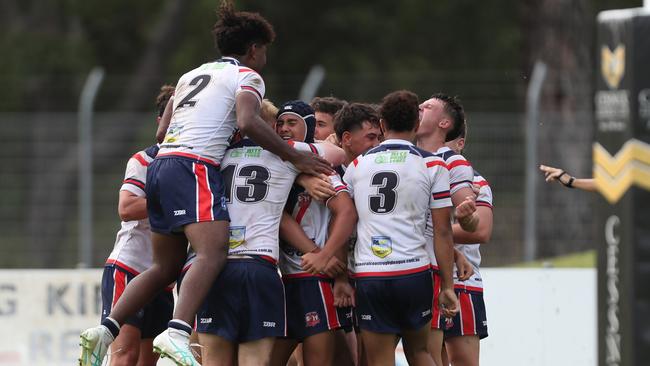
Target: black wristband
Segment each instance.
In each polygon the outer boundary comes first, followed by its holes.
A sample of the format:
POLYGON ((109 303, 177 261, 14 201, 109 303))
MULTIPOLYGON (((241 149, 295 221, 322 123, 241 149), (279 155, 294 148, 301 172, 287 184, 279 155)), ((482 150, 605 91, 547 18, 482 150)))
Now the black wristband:
POLYGON ((571 176, 567 184, 566 183, 566 187, 570 188, 574 188, 573 183, 575 179, 573 176, 571 176))

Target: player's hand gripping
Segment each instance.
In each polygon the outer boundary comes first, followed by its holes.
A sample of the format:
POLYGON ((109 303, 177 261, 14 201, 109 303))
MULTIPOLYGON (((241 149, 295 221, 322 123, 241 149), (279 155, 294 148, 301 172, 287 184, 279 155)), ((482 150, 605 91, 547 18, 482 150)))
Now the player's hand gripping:
POLYGON ((329 162, 314 153, 301 151, 296 151, 296 154, 289 161, 300 171, 306 174, 315 175, 324 174, 328 175, 333 172, 332 168, 329 162))
POLYGON ((301 265, 304 270, 312 274, 324 273, 331 277, 334 277, 345 270, 345 265, 335 257, 328 258, 325 253, 318 249, 317 249, 309 253, 303 254, 301 265))
POLYGON ((316 176, 302 174, 297 178, 297 183, 304 188, 307 193, 315 200, 324 201, 336 194, 330 180, 327 175, 323 174, 316 176))
POLYGON ((472 276, 474 272, 473 267, 464 255, 458 250, 454 250, 454 257, 457 270, 457 274, 458 280, 462 281, 466 281, 472 276))
POLYGON ((465 219, 469 217, 476 211, 475 198, 469 196, 464 199, 464 201, 455 208, 455 215, 456 219, 460 221, 465 219))
POLYGON ((444 316, 450 318, 454 316, 458 313, 459 309, 459 302, 457 297, 453 289, 450 288, 448 289, 441 290, 439 298, 439 305, 442 312, 444 316))
POLYGON ((355 291, 348 281, 346 277, 340 277, 335 280, 333 288, 334 302, 335 307, 341 307, 356 306, 355 299, 355 291))
POLYGON ((347 267, 345 263, 344 263, 335 256, 330 259, 325 268, 324 273, 328 276, 334 278, 343 274, 347 271, 347 267))

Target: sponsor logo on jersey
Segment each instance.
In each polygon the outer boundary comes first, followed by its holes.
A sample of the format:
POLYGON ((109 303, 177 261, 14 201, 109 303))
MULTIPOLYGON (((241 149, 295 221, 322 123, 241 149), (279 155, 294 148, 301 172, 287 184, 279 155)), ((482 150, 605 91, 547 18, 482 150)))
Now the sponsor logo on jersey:
POLYGON ((378 153, 375 158, 375 163, 379 164, 394 163, 405 163, 408 156, 408 152, 404 151, 389 151, 382 153, 378 153))
POLYGON ((423 317, 425 317, 431 314, 431 309, 429 309, 427 310, 422 312, 421 315, 423 317))
POLYGON ((186 215, 186 210, 174 210, 174 216, 177 216, 186 215))
POLYGON ((203 324, 208 324, 212 323, 212 319, 211 317, 209 318, 200 318, 200 323, 203 324))
POLYGON ((305 314, 305 326, 308 327, 313 327, 319 324, 320 324, 320 320, 319 316, 317 312, 309 312, 305 314))
POLYGON ((263 327, 268 328, 275 328, 276 326, 276 322, 267 321, 263 321, 263 327))
POLYGON ((245 226, 233 226, 229 227, 229 234, 230 232, 229 243, 230 249, 232 249, 236 248, 240 246, 245 242, 245 238, 246 228, 245 226))
POLYGON ((370 239, 372 240, 371 248, 374 255, 381 258, 385 258, 392 253, 392 241, 390 237, 384 236, 374 236, 370 239))
POLYGON ((230 157, 237 158, 241 157, 252 158, 258 158, 261 156, 262 148, 260 147, 246 147, 248 148, 233 149, 230 153, 230 157))

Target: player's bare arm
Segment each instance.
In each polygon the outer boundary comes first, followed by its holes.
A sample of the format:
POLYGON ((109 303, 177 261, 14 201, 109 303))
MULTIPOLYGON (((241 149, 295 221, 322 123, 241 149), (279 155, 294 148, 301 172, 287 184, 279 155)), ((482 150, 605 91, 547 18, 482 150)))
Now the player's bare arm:
POLYGON ((357 213, 352 200, 347 192, 342 192, 328 200, 327 205, 331 212, 332 216, 330 223, 330 233, 322 251, 318 253, 309 253, 302 256, 302 266, 304 270, 313 273, 318 273, 324 271, 327 264, 334 255, 347 245, 348 240, 356 225, 358 218, 357 213))
POLYGON ((354 288, 351 286, 346 273, 346 275, 336 277, 333 288, 334 300, 334 305, 338 307, 343 307, 356 306, 354 288))
POLYGON ((319 249, 313 241, 307 236, 298 222, 289 214, 283 211, 283 212, 280 224, 280 238, 299 251, 303 253, 308 253, 319 249))
POLYGON ((439 300, 444 312, 447 317, 453 316, 458 312, 459 306, 458 300, 454 292, 453 273, 453 267, 454 253, 452 231, 450 221, 450 209, 447 208, 431 209, 431 215, 434 231, 434 250, 437 260, 440 272, 441 280, 441 291, 439 300))
POLYGON ((454 249, 454 260, 456 265, 457 273, 458 280, 465 281, 471 277, 474 272, 473 266, 471 264, 467 259, 464 254, 457 249, 454 249))
POLYGON ((129 191, 125 190, 121 190, 119 194, 118 213, 122 221, 128 221, 139 220, 144 219, 148 217, 146 203, 146 198, 135 194, 129 191))
POLYGON ((315 175, 322 173, 327 174, 332 172, 331 166, 326 160, 315 154, 307 152, 303 152, 293 149, 281 138, 276 133, 260 116, 260 103, 256 96, 251 93, 238 93, 236 104, 237 125, 243 134, 249 137, 263 148, 278 156, 282 159, 290 162, 299 170, 304 173, 315 175))
POLYGON ((475 231, 469 232, 463 229, 460 224, 457 223, 452 225, 453 235, 454 242, 458 244, 484 244, 490 241, 493 225, 493 215, 492 208, 483 206, 478 206, 476 209, 476 214, 480 219, 475 231))

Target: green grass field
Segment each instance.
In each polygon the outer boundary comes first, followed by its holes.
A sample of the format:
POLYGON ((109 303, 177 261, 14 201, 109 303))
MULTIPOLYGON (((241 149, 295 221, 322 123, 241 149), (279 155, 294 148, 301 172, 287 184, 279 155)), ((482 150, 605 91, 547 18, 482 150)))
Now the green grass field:
POLYGON ((524 268, 538 268, 542 267, 563 268, 595 268, 597 259, 595 250, 591 250, 589 251, 581 252, 563 256, 522 263, 515 265, 515 267, 524 268))

